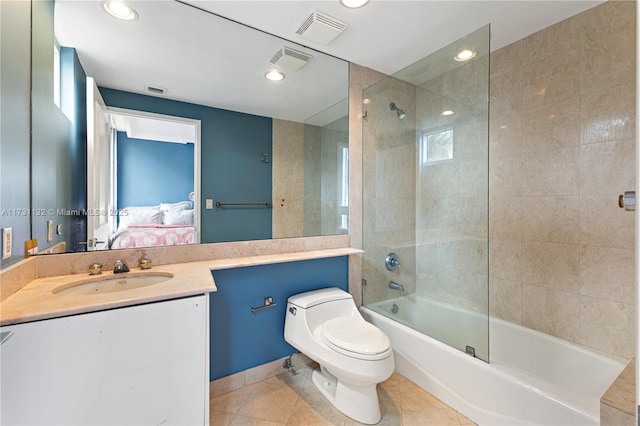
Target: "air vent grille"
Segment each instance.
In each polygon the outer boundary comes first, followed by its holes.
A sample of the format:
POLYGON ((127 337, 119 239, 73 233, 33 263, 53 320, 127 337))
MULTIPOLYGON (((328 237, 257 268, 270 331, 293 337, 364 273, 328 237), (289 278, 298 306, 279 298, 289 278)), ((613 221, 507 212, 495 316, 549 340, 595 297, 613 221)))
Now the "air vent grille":
POLYGON ((296 71, 300 69, 305 66, 308 61, 313 57, 303 52, 301 52, 287 47, 283 47, 275 53, 270 62, 275 65, 283 68, 289 70, 296 71))
POLYGON ((161 87, 148 85, 144 87, 150 93, 162 95, 166 93, 167 89, 161 87))
POLYGON ((314 11, 305 19, 296 32, 297 34, 306 39, 323 45, 327 45, 331 42, 347 28, 348 24, 319 11, 314 11))

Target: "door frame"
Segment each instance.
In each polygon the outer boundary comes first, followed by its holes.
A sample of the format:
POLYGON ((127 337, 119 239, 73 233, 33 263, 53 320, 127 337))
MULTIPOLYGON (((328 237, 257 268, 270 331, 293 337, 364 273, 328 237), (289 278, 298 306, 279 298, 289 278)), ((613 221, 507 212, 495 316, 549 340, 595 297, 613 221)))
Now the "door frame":
POLYGON ((195 126, 194 157, 194 178, 193 176, 195 199, 193 200, 194 214, 195 238, 195 244, 201 243, 201 205, 200 201, 201 191, 201 120, 142 111, 123 108, 120 108, 107 106, 107 114, 111 113, 119 115, 126 115, 134 117, 145 118, 157 120, 173 122, 195 126))

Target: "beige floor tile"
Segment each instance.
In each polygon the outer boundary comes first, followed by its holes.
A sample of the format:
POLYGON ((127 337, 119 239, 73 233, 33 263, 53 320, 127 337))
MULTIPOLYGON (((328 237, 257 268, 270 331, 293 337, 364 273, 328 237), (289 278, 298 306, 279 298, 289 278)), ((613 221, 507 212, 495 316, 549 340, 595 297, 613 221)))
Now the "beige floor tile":
MULTIPOLYGON (((393 401, 380 399, 380 403, 382 418, 376 426, 398 426, 402 425, 402 417, 400 409, 393 401)), ((362 423, 357 422, 353 419, 347 418, 346 423, 345 421, 344 426, 351 426, 362 425, 362 423)))
POLYGON ((272 377, 249 387, 252 388, 249 398, 244 404, 240 412, 242 414, 249 417, 271 421, 286 424, 292 412, 296 402, 299 398, 299 394, 291 387, 277 377, 272 377))
POLYGON ((263 419, 249 417, 241 415, 235 415, 232 420, 229 426, 285 426, 285 424, 271 421, 263 419))
POLYGON ((210 410, 228 413, 236 413, 246 402, 251 394, 252 388, 250 387, 246 387, 236 391, 230 392, 214 398, 210 399, 210 410))
POLYGON ((427 409, 415 410, 402 410, 402 426, 449 426, 451 425, 458 426, 460 425, 456 410, 451 409, 425 408, 427 409))
POLYGON ((210 426, 229 426, 234 415, 235 414, 219 411, 210 411, 210 426))
POLYGON ((298 399, 287 424, 291 426, 302 426, 311 425, 315 426, 343 425, 347 417, 338 410, 320 394, 311 396, 307 395, 298 399))
MULTIPOLYGON (((345 415, 335 408, 314 385, 311 379, 311 368, 302 368, 296 374, 284 373, 236 391, 211 399, 211 426, 229 426, 233 425, 248 426, 256 425, 261 426, 357 426, 362 424, 345 415)), ((378 393, 382 414, 382 418, 378 426, 418 426, 475 425, 471 421, 401 375, 394 373, 390 378, 378 386, 378 393)))

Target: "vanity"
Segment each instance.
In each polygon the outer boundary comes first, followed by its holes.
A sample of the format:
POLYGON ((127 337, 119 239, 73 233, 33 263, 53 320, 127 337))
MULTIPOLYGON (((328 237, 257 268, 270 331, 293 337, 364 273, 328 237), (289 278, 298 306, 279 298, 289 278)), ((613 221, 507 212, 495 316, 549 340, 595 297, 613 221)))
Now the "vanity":
POLYGON ((75 274, 35 279, 2 302, 1 327, 2 342, 1 424, 208 424, 209 320, 209 292, 216 290, 209 268, 199 262, 174 265, 157 266, 147 272, 131 267, 131 272, 119 274, 108 272, 99 275, 75 274))

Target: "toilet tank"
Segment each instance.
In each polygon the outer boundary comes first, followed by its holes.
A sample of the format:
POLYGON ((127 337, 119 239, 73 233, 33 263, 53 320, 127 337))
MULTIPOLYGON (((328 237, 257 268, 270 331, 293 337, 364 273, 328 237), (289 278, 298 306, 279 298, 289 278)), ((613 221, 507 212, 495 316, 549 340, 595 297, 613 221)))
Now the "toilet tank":
POLYGON ((348 293, 338 288, 327 288, 298 294, 288 298, 288 308, 293 307, 297 310, 302 310, 301 315, 296 315, 294 319, 287 316, 287 320, 306 320, 308 328, 313 332, 318 327, 328 320, 340 316, 360 316, 352 296, 348 293))

